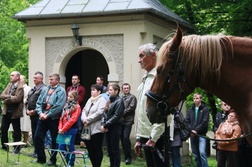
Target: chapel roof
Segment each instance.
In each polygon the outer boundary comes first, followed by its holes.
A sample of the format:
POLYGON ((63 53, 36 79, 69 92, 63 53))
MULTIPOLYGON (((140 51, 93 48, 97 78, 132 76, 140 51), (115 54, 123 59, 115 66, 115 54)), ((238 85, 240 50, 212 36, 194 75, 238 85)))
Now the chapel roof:
POLYGON ((183 19, 163 5, 157 0, 41 0, 33 5, 21 11, 13 16, 13 18, 24 22, 28 20, 35 20, 55 18, 64 18, 79 17, 96 16, 117 15, 128 14, 147 13, 151 13, 164 19, 170 21, 175 22, 188 28, 193 30, 193 26, 190 23, 183 19))

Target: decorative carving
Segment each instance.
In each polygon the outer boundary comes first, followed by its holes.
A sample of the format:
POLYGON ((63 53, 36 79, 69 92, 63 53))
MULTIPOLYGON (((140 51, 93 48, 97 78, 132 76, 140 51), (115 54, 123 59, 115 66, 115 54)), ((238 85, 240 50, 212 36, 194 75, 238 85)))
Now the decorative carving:
MULTIPOLYGON (((79 46, 72 37, 66 38, 47 38, 45 47, 46 51, 45 59, 46 61, 46 72, 45 77, 48 78, 49 76, 53 71, 54 62, 55 63, 62 63, 66 56, 71 56, 67 58, 69 59, 73 56, 76 52, 89 48, 96 50, 102 54, 107 62, 109 62, 114 63, 116 67, 116 71, 111 71, 110 69, 110 73, 119 75, 119 83, 123 81, 124 63, 124 57, 123 52, 124 54, 123 41, 123 35, 105 35, 103 36, 91 36, 83 37, 83 45, 79 46)), ((58 71, 65 70, 65 68, 60 69, 58 71)))

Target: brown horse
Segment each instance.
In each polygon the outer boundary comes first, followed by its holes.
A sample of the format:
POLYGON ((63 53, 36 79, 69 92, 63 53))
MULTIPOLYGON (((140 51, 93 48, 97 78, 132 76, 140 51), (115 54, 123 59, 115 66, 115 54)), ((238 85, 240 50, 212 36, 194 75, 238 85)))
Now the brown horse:
MULTIPOLYGON (((177 31, 172 40, 170 40, 163 44, 159 51, 157 65, 157 73, 150 91, 146 93, 148 97, 147 104, 147 113, 152 123, 161 121, 160 117, 165 116, 171 113, 171 109, 176 106, 197 87, 199 87, 214 94, 222 100, 231 105, 237 112, 243 130, 245 134, 252 133, 252 39, 247 37, 242 37, 218 35, 207 35, 203 36, 195 35, 182 36, 182 30, 178 27, 177 31)), ((252 143, 252 138, 250 138, 250 143, 252 143)))

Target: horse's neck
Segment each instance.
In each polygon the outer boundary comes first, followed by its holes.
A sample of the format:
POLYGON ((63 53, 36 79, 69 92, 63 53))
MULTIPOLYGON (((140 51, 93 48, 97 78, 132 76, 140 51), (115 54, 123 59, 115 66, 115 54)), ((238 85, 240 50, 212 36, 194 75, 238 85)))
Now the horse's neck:
POLYGON ((246 56, 246 60, 249 61, 247 60, 252 60, 252 39, 247 37, 233 37, 235 36, 231 37, 230 38, 233 44, 234 52, 234 56, 237 56, 242 57, 246 56))

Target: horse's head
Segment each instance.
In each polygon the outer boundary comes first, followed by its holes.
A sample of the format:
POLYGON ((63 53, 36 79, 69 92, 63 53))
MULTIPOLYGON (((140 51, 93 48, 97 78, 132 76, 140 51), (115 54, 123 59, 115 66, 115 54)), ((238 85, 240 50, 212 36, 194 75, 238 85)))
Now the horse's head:
POLYGON ((179 47, 181 43, 182 39, 182 31, 178 26, 177 32, 173 38, 173 39, 164 43, 160 49, 158 54, 157 69, 157 73, 153 82, 151 89, 146 94, 148 98, 147 101, 147 114, 149 119, 151 123, 158 123, 163 122, 165 117, 173 111, 174 107, 178 105, 181 100, 185 97, 183 93, 184 79, 183 69, 182 65, 180 61, 179 52, 179 47))

